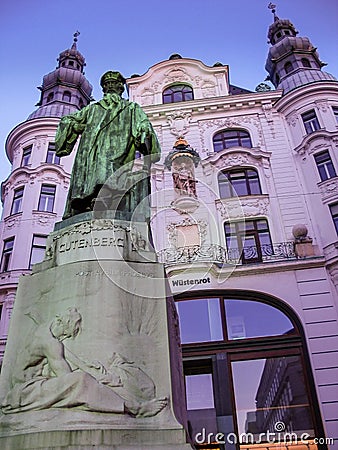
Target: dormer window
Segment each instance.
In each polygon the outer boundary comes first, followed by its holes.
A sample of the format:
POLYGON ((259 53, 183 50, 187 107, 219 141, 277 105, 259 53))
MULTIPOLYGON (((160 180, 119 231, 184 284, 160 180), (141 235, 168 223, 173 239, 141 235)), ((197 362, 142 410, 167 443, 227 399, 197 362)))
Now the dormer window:
POLYGON ((163 103, 170 103, 181 102, 191 100, 195 99, 194 98, 193 90, 191 86, 183 84, 176 84, 178 85, 173 85, 163 91, 162 97, 163 99, 163 103))
POLYGON ((301 61, 303 67, 305 67, 310 68, 311 66, 310 61, 306 58, 302 58, 301 61))
POLYGON ((48 94, 47 99, 47 103, 51 102, 52 101, 54 97, 54 93, 52 92, 48 94))
POLYGON ((69 91, 65 91, 63 94, 62 100, 66 102, 70 102, 71 100, 71 93, 69 91))
POLYGON ((285 63, 284 68, 286 74, 290 73, 293 69, 293 67, 292 63, 288 61, 288 62, 285 63))

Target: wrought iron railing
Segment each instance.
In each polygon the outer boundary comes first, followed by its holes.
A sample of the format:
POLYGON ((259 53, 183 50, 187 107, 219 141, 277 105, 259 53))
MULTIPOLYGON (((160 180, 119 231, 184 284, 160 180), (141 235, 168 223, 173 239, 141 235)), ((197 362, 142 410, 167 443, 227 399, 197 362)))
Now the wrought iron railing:
POLYGON ((297 257, 294 250, 294 244, 291 240, 290 242, 285 242, 273 244, 265 244, 259 247, 255 246, 247 246, 242 249, 238 248, 231 248, 227 250, 223 247, 215 244, 204 245, 200 246, 198 245, 174 248, 176 247, 164 249, 157 253, 159 261, 167 265, 182 264, 187 264, 195 262, 212 262, 220 264, 227 264, 236 265, 273 261, 296 259, 297 257))

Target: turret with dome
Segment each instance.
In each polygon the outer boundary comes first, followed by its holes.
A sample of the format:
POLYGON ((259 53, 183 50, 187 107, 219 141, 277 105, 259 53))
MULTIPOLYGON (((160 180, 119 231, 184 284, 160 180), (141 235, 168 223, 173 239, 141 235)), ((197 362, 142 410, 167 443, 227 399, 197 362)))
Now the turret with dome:
POLYGON ((321 70, 326 64, 321 61, 317 50, 307 37, 297 37, 298 32, 292 23, 287 19, 280 19, 276 14, 275 5, 270 3, 268 7, 272 10, 274 17, 274 23, 269 27, 268 34, 268 38, 272 46, 269 51, 265 67, 269 74, 267 79, 271 81, 277 89, 282 89, 285 94, 292 90, 313 82, 322 81, 337 81, 334 76, 321 70))
POLYGON ((65 50, 59 54, 58 65, 56 69, 44 76, 42 86, 37 89, 41 89, 41 96, 37 105, 39 108, 32 113, 27 120, 43 117, 61 117, 76 111, 89 104, 91 100, 92 86, 88 81, 84 75, 85 59, 81 53, 77 50, 77 39, 80 33, 76 31, 71 48, 65 50))

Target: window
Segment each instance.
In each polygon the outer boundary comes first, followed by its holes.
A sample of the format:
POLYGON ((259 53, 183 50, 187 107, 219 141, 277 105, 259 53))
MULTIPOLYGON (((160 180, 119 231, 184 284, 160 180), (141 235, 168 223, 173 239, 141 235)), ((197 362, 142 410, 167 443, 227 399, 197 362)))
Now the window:
POLYGON ((181 336, 190 335, 192 329, 195 337, 194 342, 185 342, 182 337, 182 347, 189 432, 198 449, 218 448, 223 450, 228 448, 226 439, 231 436, 232 441, 227 443, 234 444, 234 438, 246 433, 250 441, 244 442, 243 448, 261 449, 264 442, 269 442, 267 432, 276 433, 276 422, 282 422, 286 426, 281 432, 281 440, 285 433, 294 433, 299 437, 304 433, 308 433, 310 439, 323 434, 322 425, 316 413, 318 404, 303 342, 301 327, 296 317, 283 305, 267 298, 262 299, 254 294, 237 294, 229 296, 224 295, 211 298, 185 298, 179 295, 176 299, 181 336), (210 323, 210 317, 206 308, 201 318, 200 304, 214 302, 215 306, 214 315, 218 310, 217 327, 219 322, 224 332, 223 338, 217 342, 206 339, 203 330, 199 335, 194 333, 199 329, 194 323, 195 317, 210 323), (188 303, 193 318, 189 321, 182 312, 182 305, 188 303), (222 433, 223 437, 216 438, 218 433, 222 433))
POLYGON ((56 187, 51 185, 42 185, 40 195, 38 206, 38 210, 40 211, 53 212, 54 203, 56 190, 56 187))
POLYGON ((32 145, 29 146, 23 149, 23 154, 22 159, 21 166, 26 166, 30 164, 31 155, 32 151, 32 145))
POLYGON ((229 260, 240 261, 244 264, 259 262, 263 261, 264 257, 272 256, 273 250, 269 229, 266 219, 259 219, 257 220, 251 220, 240 222, 226 222, 224 225, 228 256, 229 260))
POLYGON ((38 235, 33 235, 33 236, 30 259, 29 264, 29 268, 31 269, 33 264, 35 264, 41 262, 44 258, 46 246, 46 242, 47 238, 46 236, 38 235))
POLYGON ((330 206, 330 210, 331 214, 335 227, 337 233, 338 235, 338 203, 331 205, 330 206))
POLYGON ((47 103, 52 101, 54 97, 54 93, 52 92, 48 94, 47 99, 47 103))
POLYGON ((63 94, 62 100, 66 102, 70 102, 71 100, 71 93, 69 91, 65 91, 63 94))
POLYGON ((332 107, 333 113, 335 117, 337 123, 338 125, 338 107, 332 107))
POLYGON ((164 90, 162 95, 163 101, 163 103, 170 103, 186 101, 195 99, 194 98, 193 91, 192 87, 188 86, 189 85, 177 84, 179 85, 174 85, 164 90))
POLYGON ((54 164, 60 164, 60 157, 59 157, 56 155, 55 144, 50 142, 48 145, 47 155, 46 160, 47 163, 54 164))
POLYGON ((320 127, 318 119, 314 110, 311 110, 301 115, 304 125, 307 134, 311 134, 311 133, 320 129, 320 127))
POLYGON ((15 214, 22 211, 22 204, 24 191, 24 187, 20 187, 14 191, 13 201, 12 203, 11 214, 15 214))
POLYGON ((314 156, 315 160, 319 173, 322 182, 330 178, 336 177, 336 174, 334 166, 330 156, 329 151, 324 151, 315 155, 314 156))
POLYGON ((284 68, 286 74, 290 73, 293 69, 293 67, 292 63, 288 61, 288 62, 285 63, 284 68))
POLYGON ((217 133, 213 138, 213 143, 214 151, 217 152, 226 149, 234 147, 242 147, 251 148, 252 146, 251 140, 250 136, 248 132, 243 130, 227 130, 217 133))
POLYGON ((9 270, 10 266, 11 258, 14 246, 14 237, 13 237, 4 241, 1 263, 1 272, 5 272, 9 270))
POLYGON ((218 176, 218 181, 220 193, 220 198, 228 198, 236 196, 257 195, 262 194, 261 190, 258 174, 255 169, 237 169, 228 171, 221 172, 218 176))
POLYGON ((303 67, 305 67, 310 68, 311 66, 310 61, 306 58, 302 58, 301 61, 303 67))

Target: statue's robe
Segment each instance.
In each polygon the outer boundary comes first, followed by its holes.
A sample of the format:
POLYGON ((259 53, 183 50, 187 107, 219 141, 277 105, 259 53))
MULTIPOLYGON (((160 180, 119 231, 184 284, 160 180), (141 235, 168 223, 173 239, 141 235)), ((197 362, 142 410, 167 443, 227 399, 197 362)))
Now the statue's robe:
MULTIPOLYGON (((88 198, 94 195, 98 186, 106 185, 112 189, 122 189, 128 185, 127 178, 134 177, 131 173, 136 151, 144 155, 148 166, 160 159, 160 147, 156 135, 148 118, 139 105, 121 98, 113 97, 114 101, 109 101, 109 94, 100 101, 90 105, 75 113, 62 118, 57 131, 55 142, 57 156, 64 156, 70 154, 74 147, 79 135, 81 136, 73 167, 68 198, 64 218, 72 215, 74 200, 88 198)), ((143 193, 141 197, 149 193, 149 180, 143 180, 143 193)), ((133 195, 134 201, 138 202, 143 199, 138 196, 133 195)), ((129 184, 136 184, 131 179, 129 184)), ((136 205, 131 205, 132 210, 136 205)))

